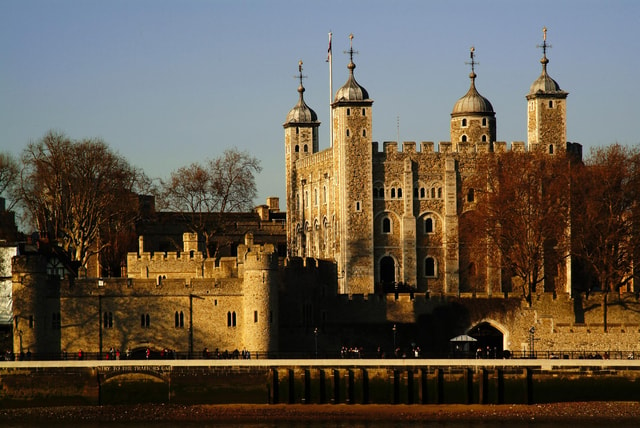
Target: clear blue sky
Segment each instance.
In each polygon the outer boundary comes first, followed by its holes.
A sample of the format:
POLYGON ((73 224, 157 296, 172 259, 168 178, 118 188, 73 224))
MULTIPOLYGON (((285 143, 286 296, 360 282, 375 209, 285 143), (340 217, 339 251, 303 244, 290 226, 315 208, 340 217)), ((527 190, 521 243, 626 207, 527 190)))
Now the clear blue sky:
POLYGON ((347 79, 348 34, 353 32, 357 80, 373 98, 373 140, 440 141, 449 141, 449 120, 453 105, 469 88, 469 46, 476 47, 477 90, 491 101, 497 114, 498 141, 526 141, 526 92, 540 73, 542 26, 548 27, 549 73, 568 93, 568 140, 582 143, 587 153, 590 147, 619 143, 633 145, 640 143, 637 125, 640 121, 640 4, 637 0, 425 1, 333 1, 77 0, 4 0, 0 4, 0 151, 19 152, 53 128, 73 138, 98 137, 152 177, 167 177, 172 170, 220 154, 227 148, 237 146, 262 160, 263 172, 258 176, 259 204, 269 195, 279 196, 284 204, 284 159, 282 123, 297 100, 297 62, 304 60, 305 100, 319 115, 321 149, 328 146, 329 82, 327 59, 327 32, 333 31, 334 93, 347 79))

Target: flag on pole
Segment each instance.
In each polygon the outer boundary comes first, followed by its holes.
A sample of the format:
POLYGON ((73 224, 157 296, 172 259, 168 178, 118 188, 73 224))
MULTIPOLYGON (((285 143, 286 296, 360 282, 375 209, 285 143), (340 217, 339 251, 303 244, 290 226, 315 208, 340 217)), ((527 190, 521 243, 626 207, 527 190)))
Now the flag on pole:
POLYGON ((329 41, 328 50, 328 54, 326 62, 330 62, 332 54, 332 33, 329 33, 329 41))

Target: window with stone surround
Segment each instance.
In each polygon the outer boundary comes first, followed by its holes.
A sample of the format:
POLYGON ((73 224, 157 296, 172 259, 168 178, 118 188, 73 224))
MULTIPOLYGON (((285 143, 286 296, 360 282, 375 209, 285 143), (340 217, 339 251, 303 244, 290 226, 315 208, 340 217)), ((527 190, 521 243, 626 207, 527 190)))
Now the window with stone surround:
POLYGON ((113 316, 112 312, 104 312, 103 315, 103 326, 105 329, 112 328, 113 326, 113 316))
POLYGON ((183 311, 176 311, 174 316, 175 320, 175 327, 178 328, 184 328, 184 315, 183 311))
POLYGON ((431 217, 427 217, 424 221, 424 232, 425 234, 429 234, 434 232, 434 222, 432 218, 431 217))
POLYGON ((229 311, 227 314, 227 326, 230 327, 236 327, 236 312, 234 311, 229 311))
POLYGON ((425 277, 431 278, 435 278, 436 277, 437 269, 437 265, 436 260, 432 257, 426 257, 424 261, 424 273, 425 277))
POLYGON ((148 314, 141 314, 141 327, 144 328, 149 328, 150 326, 150 315, 148 314))
POLYGON ((392 229, 392 225, 391 220, 389 217, 383 217, 382 220, 382 233, 388 234, 391 233, 392 229))
POLYGON ((461 126, 464 127, 468 126, 467 125, 467 119, 465 118, 463 118, 461 122, 461 126))

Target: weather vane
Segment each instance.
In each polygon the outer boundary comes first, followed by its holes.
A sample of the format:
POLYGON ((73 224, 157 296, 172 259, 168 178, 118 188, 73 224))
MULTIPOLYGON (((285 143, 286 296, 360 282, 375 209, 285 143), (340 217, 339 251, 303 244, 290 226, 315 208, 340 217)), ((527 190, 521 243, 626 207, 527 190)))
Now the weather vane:
POLYGON ((475 65, 478 64, 479 66, 479 62, 476 62, 475 59, 475 47, 473 46, 471 46, 470 51, 470 62, 465 62, 465 64, 471 65, 471 74, 475 75, 475 65))
POLYGON ((294 76, 294 78, 299 79, 300 83, 300 87, 301 86, 303 85, 302 80, 307 77, 302 74, 303 66, 302 68, 303 62, 302 60, 299 60, 298 66, 299 70, 299 74, 298 76, 294 76))
POLYGON ((543 28, 543 44, 541 45, 537 45, 538 48, 542 48, 543 50, 543 57, 546 57, 546 52, 547 48, 551 48, 552 46, 546 42, 547 38, 547 30, 546 26, 544 27, 543 28))
POLYGON ((353 56, 354 54, 358 54, 358 51, 354 51, 353 48, 352 42, 354 37, 352 33, 349 35, 350 43, 350 48, 348 51, 344 51, 345 54, 349 54, 350 56, 350 61, 353 62, 353 56))

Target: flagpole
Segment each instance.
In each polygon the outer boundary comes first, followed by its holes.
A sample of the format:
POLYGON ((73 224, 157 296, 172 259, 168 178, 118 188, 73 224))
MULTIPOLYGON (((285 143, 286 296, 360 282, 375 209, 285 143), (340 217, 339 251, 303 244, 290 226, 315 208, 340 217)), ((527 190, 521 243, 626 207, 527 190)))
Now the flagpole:
POLYGON ((330 101, 329 106, 330 112, 329 116, 330 136, 330 147, 334 146, 333 145, 333 128, 332 109, 331 105, 333 101, 333 95, 332 72, 332 32, 329 32, 328 35, 329 38, 328 57, 327 61, 329 62, 329 79, 330 101))

